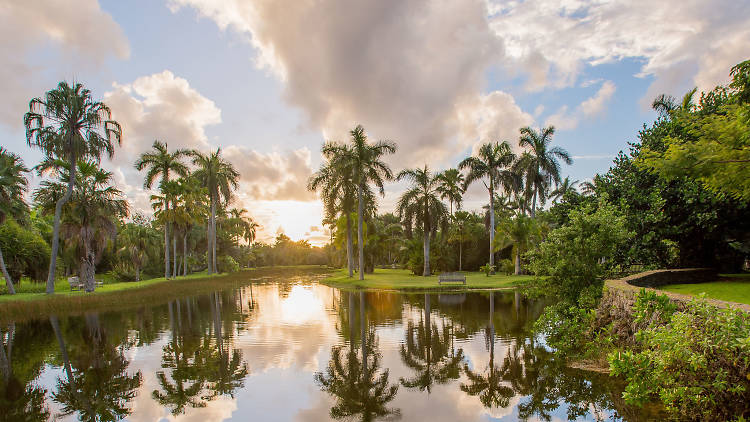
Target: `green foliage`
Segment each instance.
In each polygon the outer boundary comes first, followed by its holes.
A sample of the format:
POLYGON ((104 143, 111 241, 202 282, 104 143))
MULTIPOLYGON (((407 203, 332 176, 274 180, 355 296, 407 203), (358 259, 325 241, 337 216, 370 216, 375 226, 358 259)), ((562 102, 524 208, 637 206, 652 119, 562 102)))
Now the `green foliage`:
POLYGON ((665 294, 658 294, 653 291, 648 291, 645 289, 641 289, 637 296, 633 307, 634 321, 637 326, 647 326, 664 325, 671 321, 671 318, 677 309, 677 307, 665 294))
POLYGON ((625 220, 611 205, 601 202, 596 208, 588 206, 569 212, 570 223, 551 231, 545 241, 527 255, 530 261, 529 268, 538 276, 548 276, 538 278, 532 285, 533 290, 558 297, 572 304, 579 304, 585 307, 593 307, 596 299, 601 293, 604 277, 610 274, 615 268, 612 258, 616 250, 629 239, 630 234, 625 227, 625 220))
POLYGON ((240 267, 239 265, 231 256, 223 255, 218 258, 217 263, 218 271, 222 273, 231 273, 239 271, 240 267))
POLYGON ((591 325, 594 319, 594 310, 581 308, 577 306, 572 306, 564 301, 545 308, 544 312, 534 324, 534 331, 543 334, 547 344, 554 349, 556 354, 563 356, 576 356, 583 355, 589 344, 591 325))
POLYGON ((23 275, 37 281, 43 281, 46 276, 46 267, 49 263, 50 247, 38 233, 21 226, 13 219, 7 219, 0 227, 0 248, 3 252, 5 262, 12 279, 17 283, 23 275))
POLYGON ((649 310, 658 313, 670 310, 663 299, 646 298, 643 294, 640 302, 650 304, 640 308, 641 318, 648 318, 655 322, 639 332, 637 336, 642 346, 642 351, 629 350, 612 353, 609 357, 612 374, 624 377, 628 383, 623 396, 629 404, 641 404, 658 397, 665 408, 673 417, 688 420, 730 420, 750 416, 750 314, 739 310, 719 308, 699 299, 692 301, 684 311, 674 313, 665 325, 663 317, 647 317, 649 310))
POLYGON ((508 275, 509 275, 513 274, 515 270, 515 266, 511 259, 503 259, 498 262, 498 271, 503 274, 508 275))
POLYGON ((480 267, 480 272, 486 273, 485 274, 488 278, 490 274, 495 271, 495 266, 489 265, 490 264, 486 264, 480 267))

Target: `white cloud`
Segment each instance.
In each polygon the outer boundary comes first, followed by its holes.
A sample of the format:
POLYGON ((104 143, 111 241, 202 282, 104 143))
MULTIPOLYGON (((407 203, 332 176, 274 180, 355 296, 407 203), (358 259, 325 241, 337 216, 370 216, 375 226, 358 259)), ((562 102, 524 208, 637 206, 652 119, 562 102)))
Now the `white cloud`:
POLYGON ((228 159, 232 162, 240 173, 245 176, 242 182, 243 186, 243 194, 250 200, 287 200, 308 201, 313 200, 317 197, 306 189, 308 179, 312 173, 311 158, 310 150, 306 148, 283 152, 262 153, 245 147, 237 146, 229 146, 224 151, 228 159))
POLYGON ((126 59, 129 55, 129 44, 122 30, 109 14, 103 11, 96 0, 11 0, 0 3, 0 57, 4 58, 0 71, 0 88, 3 93, 3 100, 0 104, 0 122, 15 128, 21 128, 23 113, 27 110, 30 99, 41 95, 70 74, 77 74, 88 69, 97 69, 111 57, 126 59))
POLYGON ((736 0, 677 0, 656 2, 645 0, 636 0, 627 2, 564 0, 547 0, 516 2, 488 1, 493 30, 504 40, 507 55, 515 59, 506 65, 521 66, 530 74, 527 89, 536 90, 549 86, 561 88, 574 85, 584 65, 597 65, 627 58, 643 58, 643 63, 639 75, 656 78, 645 97, 649 103, 656 94, 697 85, 702 89, 709 89, 728 78, 728 69, 734 64, 747 58, 750 41, 750 3, 736 0))
POLYGON ((575 129, 583 119, 599 116, 604 113, 606 107, 616 90, 615 84, 610 81, 605 81, 595 95, 585 100, 571 112, 567 106, 563 106, 554 114, 549 116, 544 125, 553 125, 560 130, 568 130, 575 129))

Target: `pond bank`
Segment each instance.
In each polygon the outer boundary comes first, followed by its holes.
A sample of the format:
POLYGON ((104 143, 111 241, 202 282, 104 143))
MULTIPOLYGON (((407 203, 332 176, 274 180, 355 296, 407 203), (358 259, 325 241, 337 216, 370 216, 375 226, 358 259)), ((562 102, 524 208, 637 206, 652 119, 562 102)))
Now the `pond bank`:
POLYGON ((532 276, 511 276, 497 274, 489 277, 479 272, 466 272, 466 285, 459 283, 439 284, 437 275, 426 277, 413 275, 410 270, 398 269, 375 269, 373 273, 365 275, 365 280, 359 280, 356 271, 351 279, 345 269, 334 270, 327 278, 320 280, 322 284, 342 289, 354 289, 385 290, 405 292, 425 292, 462 291, 480 289, 484 290, 491 289, 512 289, 533 278, 532 276))
POLYGON ((56 293, 52 295, 40 293, 29 293, 0 297, 0 324, 12 321, 17 322, 46 317, 53 314, 59 316, 78 315, 88 311, 106 311, 124 309, 139 305, 164 303, 173 299, 190 295, 209 293, 218 290, 241 286, 260 279, 271 279, 279 275, 290 276, 297 274, 324 274, 330 270, 323 266, 292 266, 288 267, 266 267, 243 270, 233 273, 210 276, 195 275, 173 280, 155 279, 138 282, 119 283, 103 287, 92 293, 86 293, 81 291, 56 293))

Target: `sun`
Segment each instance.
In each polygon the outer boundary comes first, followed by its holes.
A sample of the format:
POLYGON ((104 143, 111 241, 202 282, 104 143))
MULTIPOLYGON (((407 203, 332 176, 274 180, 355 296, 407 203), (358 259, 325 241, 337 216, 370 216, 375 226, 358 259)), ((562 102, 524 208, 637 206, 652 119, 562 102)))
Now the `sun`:
POLYGON ((314 246, 321 246, 327 243, 328 235, 321 223, 323 218, 323 209, 319 201, 308 201, 279 200, 275 201, 253 201, 252 205, 253 215, 262 226, 258 233, 258 240, 271 243, 280 230, 295 241, 306 239, 314 246))

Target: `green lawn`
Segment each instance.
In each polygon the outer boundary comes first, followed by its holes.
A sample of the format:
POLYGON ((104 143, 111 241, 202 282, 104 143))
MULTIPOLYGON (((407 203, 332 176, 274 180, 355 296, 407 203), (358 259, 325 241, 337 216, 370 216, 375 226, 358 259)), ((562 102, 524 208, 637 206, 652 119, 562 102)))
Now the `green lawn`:
POLYGON ((447 289, 504 288, 513 287, 534 277, 530 276, 511 276, 498 274, 487 277, 484 273, 476 272, 466 272, 467 282, 466 287, 459 283, 438 285, 438 275, 427 277, 413 275, 410 271, 399 269, 375 269, 374 274, 365 274, 365 280, 359 281, 356 271, 353 278, 349 278, 345 269, 333 271, 330 276, 320 281, 324 284, 342 288, 362 288, 408 290, 436 290, 447 289))
POLYGON ((704 292, 708 298, 741 303, 750 304, 750 274, 722 274, 720 280, 714 282, 694 284, 679 284, 664 286, 660 289, 672 292, 689 295, 698 295, 704 292))

